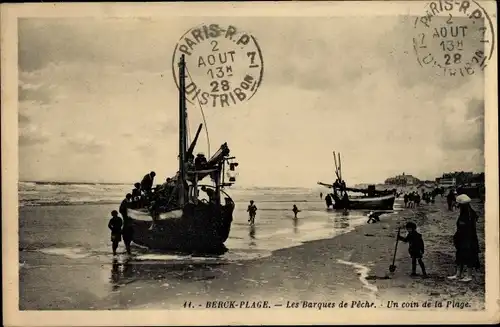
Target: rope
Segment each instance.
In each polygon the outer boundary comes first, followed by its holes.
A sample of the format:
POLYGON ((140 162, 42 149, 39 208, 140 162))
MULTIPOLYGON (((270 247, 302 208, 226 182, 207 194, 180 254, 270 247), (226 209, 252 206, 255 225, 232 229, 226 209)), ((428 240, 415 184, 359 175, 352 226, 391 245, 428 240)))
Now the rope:
MULTIPOLYGON (((207 125, 205 115, 200 101, 198 96, 196 96, 197 101, 200 108, 201 113, 205 129, 206 133, 207 143, 208 150, 208 154, 207 158, 210 158, 210 142, 207 125)), ((193 80, 187 67, 187 65, 185 68, 188 75, 192 82, 192 80, 193 80)))

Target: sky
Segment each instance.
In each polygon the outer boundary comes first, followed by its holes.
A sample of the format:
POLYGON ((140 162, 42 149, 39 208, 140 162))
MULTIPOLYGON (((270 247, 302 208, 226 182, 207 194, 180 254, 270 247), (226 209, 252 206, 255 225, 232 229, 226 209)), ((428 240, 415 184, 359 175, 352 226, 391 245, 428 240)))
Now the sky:
MULTIPOLYGON (((441 76, 437 70, 419 66, 413 47, 413 18, 404 16, 365 17, 229 17, 136 18, 93 19, 89 18, 28 18, 19 20, 19 159, 21 180, 96 182, 136 182, 148 171, 155 170, 160 181, 175 173, 177 166, 178 93, 172 74, 172 58, 175 45, 185 32, 201 23, 231 24, 253 35, 261 48, 265 68, 261 85, 250 101, 226 108, 204 106, 212 154, 225 141, 239 162, 237 186, 313 186, 318 181, 331 182, 335 177, 332 151, 342 152, 343 177, 348 184, 381 182, 391 176, 404 172, 422 179, 433 179, 448 171, 484 171, 484 76, 480 73, 465 77, 441 76)), ((202 120, 199 106, 188 105, 191 134, 202 120)), ((198 150, 208 154, 207 138, 201 133, 198 150)))

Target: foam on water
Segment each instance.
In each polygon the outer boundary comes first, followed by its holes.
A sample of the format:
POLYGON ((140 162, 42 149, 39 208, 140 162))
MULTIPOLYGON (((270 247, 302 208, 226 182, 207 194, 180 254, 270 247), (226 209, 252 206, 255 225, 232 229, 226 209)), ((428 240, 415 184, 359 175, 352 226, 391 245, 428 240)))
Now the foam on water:
POLYGON ((38 251, 46 254, 59 255, 64 256, 71 259, 80 259, 88 257, 92 254, 90 253, 85 251, 84 249, 80 248, 46 248, 42 249, 39 249, 38 251))
POLYGON ((370 270, 371 269, 366 266, 358 263, 338 259, 337 262, 354 267, 356 269, 359 276, 359 279, 362 284, 364 288, 368 289, 370 291, 370 295, 374 301, 376 298, 376 293, 378 292, 378 288, 373 284, 370 283, 367 279, 370 270))

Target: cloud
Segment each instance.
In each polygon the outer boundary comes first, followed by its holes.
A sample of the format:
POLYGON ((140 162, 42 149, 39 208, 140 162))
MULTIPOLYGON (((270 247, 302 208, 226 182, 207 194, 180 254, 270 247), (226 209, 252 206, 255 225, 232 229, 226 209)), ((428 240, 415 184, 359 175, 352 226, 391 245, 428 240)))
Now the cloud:
POLYGON ((50 134, 44 131, 37 126, 32 124, 20 128, 19 133, 19 146, 30 146, 39 145, 47 143, 50 139, 50 134))
MULTIPOLYGON (((203 107, 211 140, 201 133, 197 150, 207 153, 209 140, 212 155, 225 140, 240 163, 240 183, 310 185, 318 179, 333 178, 331 150, 341 151, 345 159, 345 170, 350 183, 383 180, 392 173, 412 172, 423 178, 431 178, 452 167, 467 166, 480 171, 484 166, 477 154, 483 147, 484 84, 482 75, 459 78, 446 78, 419 66, 412 48, 412 20, 404 17, 350 18, 247 18, 231 22, 256 36, 262 49, 265 63, 264 82, 251 101, 229 108, 203 107)), ((20 93, 19 124, 39 126, 39 132, 23 135, 20 159, 33 164, 21 166, 21 175, 59 176, 59 168, 54 162, 66 163, 73 168, 64 172, 65 177, 117 180, 133 180, 152 169, 169 175, 177 168, 178 92, 170 72, 172 52, 178 37, 195 24, 192 16, 175 21, 123 19, 95 20, 32 19, 20 21, 20 93), (99 169, 93 167, 97 155, 100 163, 99 169), (22 149, 29 144, 29 152, 22 149)), ((202 119, 199 106, 188 104, 191 138, 202 119)), ((223 17, 221 24, 231 20, 223 17)))
POLYGON ((80 133, 73 136, 67 136, 66 141, 68 145, 74 153, 83 154, 83 155, 88 154, 96 154, 101 153, 108 144, 108 143, 102 140, 98 140, 94 135, 80 133))

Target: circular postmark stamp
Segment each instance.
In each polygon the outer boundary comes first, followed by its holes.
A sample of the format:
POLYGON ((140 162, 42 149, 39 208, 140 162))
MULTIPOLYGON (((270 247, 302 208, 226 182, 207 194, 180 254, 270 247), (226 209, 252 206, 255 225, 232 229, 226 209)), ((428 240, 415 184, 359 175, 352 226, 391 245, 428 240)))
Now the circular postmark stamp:
POLYGON ((424 14, 416 18, 414 24, 415 33, 413 43, 418 62, 423 67, 431 67, 439 70, 443 76, 468 76, 476 74, 484 70, 493 54, 495 38, 493 24, 485 9, 474 0, 439 0, 427 3, 424 14))
POLYGON ((198 103, 214 107, 226 107, 235 106, 252 98, 257 91, 262 81, 264 68, 261 50, 255 37, 231 25, 225 26, 218 24, 203 24, 187 31, 180 39, 175 48, 173 56, 172 67, 174 78, 179 88, 179 78, 177 70, 177 64, 181 56, 184 55, 186 64, 186 80, 185 87, 187 100, 194 104, 198 103))

